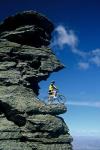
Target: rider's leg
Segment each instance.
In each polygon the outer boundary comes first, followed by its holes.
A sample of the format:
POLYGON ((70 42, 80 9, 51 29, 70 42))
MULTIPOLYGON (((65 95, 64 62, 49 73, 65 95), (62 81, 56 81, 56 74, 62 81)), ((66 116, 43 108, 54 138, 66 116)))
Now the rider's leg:
POLYGON ((57 98, 57 91, 55 90, 54 89, 53 94, 54 98, 57 98))
POLYGON ((53 100, 53 96, 54 98, 52 91, 51 93, 49 93, 48 101, 50 104, 53 100))

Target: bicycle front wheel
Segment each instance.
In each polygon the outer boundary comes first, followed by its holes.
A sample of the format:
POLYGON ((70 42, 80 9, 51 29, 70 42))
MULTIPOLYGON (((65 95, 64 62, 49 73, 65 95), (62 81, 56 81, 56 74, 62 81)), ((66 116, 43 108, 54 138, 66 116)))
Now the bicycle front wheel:
POLYGON ((59 94, 57 98, 58 102, 61 103, 65 103, 66 101, 66 97, 60 94, 59 94))

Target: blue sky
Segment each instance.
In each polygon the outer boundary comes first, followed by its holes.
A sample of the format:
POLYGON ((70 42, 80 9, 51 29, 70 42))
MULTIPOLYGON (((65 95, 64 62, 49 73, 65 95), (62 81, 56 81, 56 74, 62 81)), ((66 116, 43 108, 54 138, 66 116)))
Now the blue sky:
POLYGON ((69 127, 70 131, 72 135, 93 135, 100 136, 100 123, 99 119, 100 111, 100 4, 99 0, 92 0, 90 1, 84 0, 29 0, 0 0, 0 22, 6 17, 20 11, 27 10, 35 10, 47 16, 55 25, 55 32, 54 30, 51 46, 56 55, 66 67, 66 68, 61 71, 57 73, 53 73, 48 80, 40 83, 41 90, 40 91, 40 96, 42 97, 46 95, 48 86, 51 80, 55 80, 57 85, 62 93, 67 97, 67 102, 68 112, 63 115, 64 118, 69 127))

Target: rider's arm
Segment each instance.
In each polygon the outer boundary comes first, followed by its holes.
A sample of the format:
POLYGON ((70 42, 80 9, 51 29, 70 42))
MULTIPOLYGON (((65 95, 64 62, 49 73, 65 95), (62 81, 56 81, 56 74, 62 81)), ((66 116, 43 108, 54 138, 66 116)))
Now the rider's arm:
POLYGON ((58 90, 58 88, 54 85, 53 84, 54 89, 58 90))

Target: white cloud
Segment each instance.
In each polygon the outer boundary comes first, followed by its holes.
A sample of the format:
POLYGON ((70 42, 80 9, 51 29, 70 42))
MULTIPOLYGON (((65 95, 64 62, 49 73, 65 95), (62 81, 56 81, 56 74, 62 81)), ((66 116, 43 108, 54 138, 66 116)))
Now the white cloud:
POLYGON ((83 129, 76 131, 78 130, 72 130, 72 134, 74 137, 75 139, 75 137, 84 138, 86 139, 86 136, 88 139, 88 136, 91 136, 91 138, 94 137, 100 137, 100 132, 98 128, 98 130, 94 129, 85 129, 81 128, 83 129))
POLYGON ((94 64, 99 67, 100 67, 100 49, 98 48, 99 49, 92 50, 90 54, 88 55, 90 55, 89 59, 89 63, 94 64))
POLYGON ((100 49, 98 48, 99 49, 92 50, 91 54, 94 56, 100 56, 100 49))
POLYGON ((100 67, 100 48, 96 48, 95 50, 87 51, 83 51, 77 48, 78 47, 78 43, 79 39, 78 38, 73 30, 67 29, 62 25, 58 25, 60 26, 57 26, 55 30, 54 39, 52 45, 52 46, 56 46, 60 49, 63 49, 65 45, 69 46, 72 53, 77 55, 81 57, 81 62, 78 62, 79 69, 80 68, 85 70, 89 69, 90 65, 94 65, 93 64, 97 66, 98 67, 100 67), (85 58, 85 62, 84 60, 85 58))
POLYGON ((87 70, 89 68, 90 64, 87 62, 79 62, 78 65, 80 69, 87 70))
POLYGON ((67 103, 67 105, 78 106, 82 106, 93 107, 100 108, 100 102, 99 101, 95 102, 82 102, 74 101, 76 102, 71 101, 67 103))
POLYGON ((96 55, 96 56, 90 58, 90 62, 96 65, 96 66, 100 67, 100 56, 96 55))
POLYGON ((53 40, 52 46, 57 46, 61 49, 63 49, 65 45, 69 46, 71 51, 76 54, 83 57, 87 54, 83 51, 81 51, 77 48, 78 44, 78 38, 75 34, 73 30, 66 29, 64 26, 60 25, 56 27, 58 28, 55 29, 55 33, 56 33, 54 37, 54 42, 53 40))
POLYGON ((57 32, 56 38, 54 42, 54 44, 60 46, 58 47, 63 48, 64 45, 67 45, 71 47, 71 48, 75 48, 77 46, 78 40, 77 36, 76 36, 72 30, 69 30, 65 29, 65 27, 61 25, 59 25, 55 30, 56 34, 57 32))

